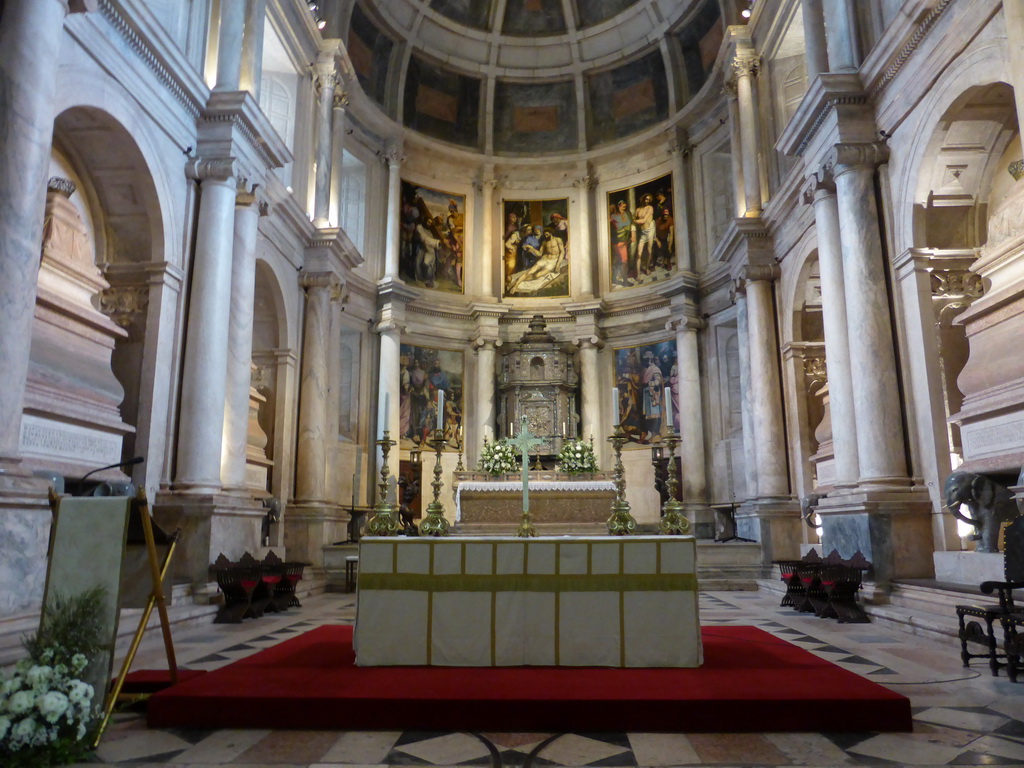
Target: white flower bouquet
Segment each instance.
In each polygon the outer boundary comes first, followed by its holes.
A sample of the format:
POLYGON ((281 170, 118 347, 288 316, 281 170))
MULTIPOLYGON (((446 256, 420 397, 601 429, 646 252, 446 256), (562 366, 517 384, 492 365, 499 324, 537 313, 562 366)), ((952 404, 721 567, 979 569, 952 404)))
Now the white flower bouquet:
POLYGON ((6 766, 52 765, 76 761, 85 755, 87 747, 84 741, 93 717, 94 687, 77 678, 89 664, 85 654, 74 654, 66 664, 58 661, 64 655, 58 646, 43 650, 38 661, 27 659, 20 661, 9 676, 0 675, 0 763, 6 766))
POLYGON ((492 443, 485 442, 482 448, 478 465, 480 470, 486 471, 495 476, 517 471, 521 468, 522 454, 513 446, 503 439, 492 443))
POLYGON ((571 474, 590 473, 599 471, 595 454, 591 444, 578 440, 573 440, 565 443, 556 457, 561 471, 571 474))

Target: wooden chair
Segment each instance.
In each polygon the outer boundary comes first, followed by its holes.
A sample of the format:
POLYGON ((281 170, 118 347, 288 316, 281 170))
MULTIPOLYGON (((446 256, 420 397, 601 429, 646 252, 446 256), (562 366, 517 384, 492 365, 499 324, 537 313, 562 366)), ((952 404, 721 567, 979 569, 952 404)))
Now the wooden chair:
POLYGON ((968 667, 972 658, 987 658, 993 676, 998 676, 999 667, 1006 666, 1009 677, 1013 682, 1024 665, 1021 658, 1024 653, 1022 642, 1023 635, 1018 633, 1018 615, 1022 611, 1014 602, 1013 591, 1024 587, 1024 517, 1018 517, 1006 527, 1004 541, 1004 571, 1005 581, 986 581, 979 586, 983 594, 997 594, 999 601, 998 605, 957 605, 955 610, 958 618, 958 634, 961 644, 961 656, 964 667, 968 667), (994 627, 998 620, 1003 630, 1003 649, 999 647, 994 627), (973 653, 967 643, 979 644, 986 649, 981 653, 973 653))

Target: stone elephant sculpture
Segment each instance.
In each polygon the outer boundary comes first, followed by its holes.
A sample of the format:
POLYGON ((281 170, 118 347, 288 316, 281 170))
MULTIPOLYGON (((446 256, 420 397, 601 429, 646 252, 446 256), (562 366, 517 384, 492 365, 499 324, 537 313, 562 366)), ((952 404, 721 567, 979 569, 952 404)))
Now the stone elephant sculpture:
POLYGON ((1018 515, 1018 509, 1011 492, 1004 486, 986 476, 966 471, 955 471, 947 478, 944 488, 945 503, 948 510, 957 518, 973 526, 977 531, 970 538, 978 542, 976 552, 997 552, 1000 523, 1010 521, 1018 515), (971 514, 965 515, 961 510, 961 505, 965 505, 971 514))

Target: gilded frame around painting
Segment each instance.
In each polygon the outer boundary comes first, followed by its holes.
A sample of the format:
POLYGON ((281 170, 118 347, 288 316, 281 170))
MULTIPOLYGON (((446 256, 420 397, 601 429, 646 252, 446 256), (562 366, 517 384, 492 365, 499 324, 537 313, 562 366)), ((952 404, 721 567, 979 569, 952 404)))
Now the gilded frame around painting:
POLYGON ((449 293, 464 294, 464 276, 466 195, 437 190, 401 179, 401 205, 399 219, 399 275, 407 284, 449 293))
POLYGON ((676 265, 672 175, 668 174, 636 186, 609 192, 607 196, 608 213, 610 282, 612 290, 629 288, 668 278, 675 270, 676 265))
MULTIPOLYGON (((618 390, 618 421, 628 440, 645 446, 666 433, 668 425, 665 421, 665 389, 670 386, 673 394, 673 406, 677 406, 679 374, 674 340, 667 340, 662 342, 614 349, 613 362, 614 385, 618 390)), ((678 407, 673 407, 672 414, 675 427, 679 428, 678 407)))
POLYGON ((501 264, 503 297, 511 298, 547 298, 568 297, 570 293, 568 198, 546 200, 503 200, 501 264))
POLYGON ((462 351, 419 346, 403 343, 400 347, 400 392, 399 399, 400 427, 399 431, 401 447, 407 449, 417 445, 425 448, 437 425, 438 392, 444 390, 443 415, 443 427, 447 450, 458 450, 462 445, 463 405, 464 356, 462 351))

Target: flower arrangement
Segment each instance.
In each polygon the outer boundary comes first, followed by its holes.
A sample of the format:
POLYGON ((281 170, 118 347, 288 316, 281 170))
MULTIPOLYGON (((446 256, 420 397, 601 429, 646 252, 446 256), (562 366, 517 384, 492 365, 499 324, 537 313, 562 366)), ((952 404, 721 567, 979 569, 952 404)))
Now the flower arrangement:
POLYGON ((479 468, 495 476, 516 471, 521 468, 521 453, 504 439, 490 443, 485 442, 481 451, 479 463, 479 468))
POLYGON ((10 674, 0 674, 0 764, 12 768, 58 765, 83 761, 89 749, 89 737, 96 715, 93 704, 95 693, 92 685, 81 680, 92 656, 100 649, 99 607, 103 598, 103 590, 98 588, 70 598, 55 597, 37 636, 23 641, 30 657, 19 662, 10 674))
POLYGON ((574 440, 565 443, 556 457, 561 470, 570 474, 588 473, 597 472, 598 468, 597 460, 592 445, 580 440, 574 440))

